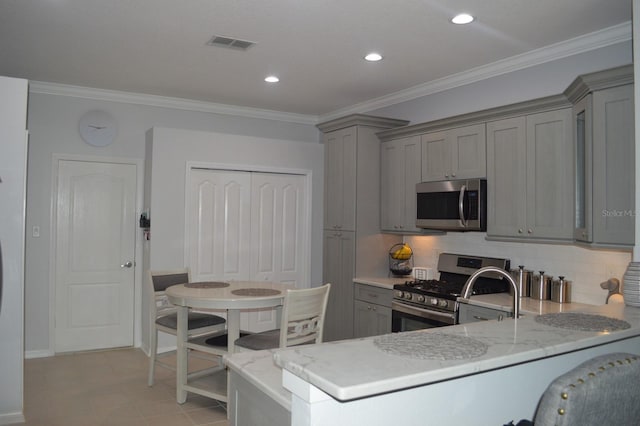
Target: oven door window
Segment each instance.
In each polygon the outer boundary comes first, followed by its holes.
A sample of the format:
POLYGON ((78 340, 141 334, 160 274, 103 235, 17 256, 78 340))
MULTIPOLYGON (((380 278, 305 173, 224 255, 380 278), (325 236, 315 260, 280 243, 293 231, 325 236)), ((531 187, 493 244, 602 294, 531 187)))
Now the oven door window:
POLYGON ((453 314, 449 315, 444 314, 442 319, 428 318, 395 309, 392 312, 392 332, 401 332, 419 330, 423 329, 440 327, 455 324, 455 318, 453 314))

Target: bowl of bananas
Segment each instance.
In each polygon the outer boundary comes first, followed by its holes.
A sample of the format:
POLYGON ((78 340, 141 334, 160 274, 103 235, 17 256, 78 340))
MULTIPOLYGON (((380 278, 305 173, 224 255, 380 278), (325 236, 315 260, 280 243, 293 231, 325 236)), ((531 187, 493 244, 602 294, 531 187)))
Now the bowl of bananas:
POLYGON ((413 269, 413 252, 410 246, 405 243, 399 243, 392 246, 389 251, 389 268, 391 273, 395 276, 406 276, 411 274, 413 269))

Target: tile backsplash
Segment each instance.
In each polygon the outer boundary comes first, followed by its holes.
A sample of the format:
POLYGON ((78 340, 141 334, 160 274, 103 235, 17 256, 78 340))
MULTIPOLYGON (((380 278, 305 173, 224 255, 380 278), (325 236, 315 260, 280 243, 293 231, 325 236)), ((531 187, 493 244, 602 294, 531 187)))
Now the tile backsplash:
POLYGON ((414 254, 414 266, 437 268, 438 255, 443 252, 505 258, 510 259, 512 268, 522 265, 536 273, 541 270, 554 277, 563 276, 572 283, 571 301, 592 304, 605 304, 607 292, 600 287, 600 283, 612 277, 618 278, 622 282, 623 275, 631 258, 631 251, 591 249, 568 245, 487 241, 485 233, 471 232, 469 233, 450 233, 440 236, 425 236, 405 237, 405 241, 412 247, 414 254))

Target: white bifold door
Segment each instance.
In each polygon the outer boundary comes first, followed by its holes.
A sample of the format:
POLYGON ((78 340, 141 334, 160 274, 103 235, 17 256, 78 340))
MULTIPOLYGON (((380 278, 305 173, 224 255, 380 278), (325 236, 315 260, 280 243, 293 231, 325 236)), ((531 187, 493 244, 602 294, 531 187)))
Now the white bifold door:
MULTIPOLYGON (((190 172, 190 185, 187 194, 187 213, 186 264, 191 268, 193 280, 251 280, 281 282, 301 287, 308 286, 308 233, 306 175, 202 169, 193 168, 190 172)), ((242 314, 241 328, 257 332, 276 328, 278 323, 274 310, 258 310, 242 314)))

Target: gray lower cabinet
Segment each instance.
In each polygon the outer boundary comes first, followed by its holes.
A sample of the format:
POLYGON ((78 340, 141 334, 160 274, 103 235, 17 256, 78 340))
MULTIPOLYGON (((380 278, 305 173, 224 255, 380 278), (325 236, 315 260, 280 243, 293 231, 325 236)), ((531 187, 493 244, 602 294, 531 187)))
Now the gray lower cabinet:
POLYGON ((495 121, 487 123, 487 173, 488 199, 487 233, 488 237, 503 237, 524 240, 573 240, 574 206, 574 187, 572 121, 572 108, 560 109, 495 121))
POLYGON ((323 338, 326 341, 349 339, 353 337, 353 327, 354 313, 353 309, 354 293, 353 279, 355 271, 355 257, 356 253, 355 232, 339 231, 325 231, 324 238, 324 282, 331 283, 324 327, 323 338))
POLYGON ((356 283, 355 288, 354 315, 354 334, 356 338, 386 334, 391 332, 392 318, 392 313, 391 304, 394 290, 356 283))
POLYGON ((459 303, 459 315, 458 320, 460 324, 483 321, 504 319, 508 317, 513 317, 512 313, 496 309, 473 305, 466 303, 459 303))
POLYGON ((291 412, 286 408, 281 405, 264 392, 239 374, 234 369, 229 369, 229 405, 228 409, 229 419, 229 424, 236 426, 271 426, 275 425, 284 426, 291 424, 291 412))

